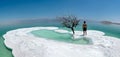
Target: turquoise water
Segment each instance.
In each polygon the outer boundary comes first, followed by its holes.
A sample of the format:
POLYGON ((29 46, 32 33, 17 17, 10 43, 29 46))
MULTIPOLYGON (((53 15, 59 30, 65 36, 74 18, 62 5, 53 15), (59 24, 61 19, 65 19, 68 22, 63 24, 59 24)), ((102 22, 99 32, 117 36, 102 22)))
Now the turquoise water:
MULTIPOLYGON (((2 35, 6 33, 7 31, 12 30, 19 28, 24 28, 24 27, 28 28, 26 27, 40 26, 56 26, 62 29, 67 29, 65 30, 72 31, 70 29, 66 28, 59 24, 61 23, 57 22, 53 22, 45 23, 47 22, 36 23, 30 22, 32 23, 26 23, 16 24, 12 24, 6 25, 4 26, 0 25, 0 57, 13 57, 12 52, 11 54, 11 49, 6 48, 6 46, 4 44, 4 40, 2 36, 2 35)), ((88 21, 88 29, 97 30, 105 32, 107 36, 111 36, 115 37, 120 38, 120 26, 118 25, 106 25, 98 23, 89 23, 88 21)), ((81 27, 82 22, 81 24, 80 22, 80 25, 75 29, 78 30, 82 30, 81 27)), ((68 37, 70 37, 69 34, 68 37)))
POLYGON ((89 44, 89 41, 88 40, 84 38, 75 40, 72 39, 72 35, 71 34, 61 33, 56 32, 51 30, 34 30, 36 31, 32 31, 31 33, 36 36, 41 37, 48 39, 50 39, 59 41, 64 42, 78 44, 89 44))

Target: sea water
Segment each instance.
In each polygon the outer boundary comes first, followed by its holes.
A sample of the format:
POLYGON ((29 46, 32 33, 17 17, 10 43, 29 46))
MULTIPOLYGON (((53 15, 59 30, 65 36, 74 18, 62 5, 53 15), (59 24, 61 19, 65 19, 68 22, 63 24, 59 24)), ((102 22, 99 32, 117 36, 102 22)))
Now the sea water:
MULTIPOLYGON (((0 57, 13 57, 12 52, 12 50, 7 48, 4 44, 4 38, 2 37, 4 33, 5 34, 7 31, 12 30, 19 28, 24 28, 25 26, 25 28, 29 27, 38 26, 53 26, 58 27, 62 29, 64 29, 70 31, 72 30, 69 29, 64 27, 58 22, 53 22, 45 23, 47 22, 38 23, 34 23, 30 22, 32 23, 28 23, 14 24, 9 25, 11 24, 7 25, 4 26, 0 25, 0 57)), ((110 36, 111 36, 115 37, 120 38, 120 25, 108 25, 97 23, 91 23, 87 22, 88 28, 90 30, 97 30, 101 31, 105 33, 105 35, 110 36)), ((82 28, 82 22, 80 22, 80 24, 74 29, 77 30, 82 30, 81 26, 82 28)), ((65 36, 62 37, 67 37, 68 39, 72 36, 66 34, 65 36)), ((46 38, 49 36, 47 36, 41 35, 46 38)), ((63 41, 67 41, 67 39, 62 40, 64 39, 61 40, 63 41)), ((62 39, 57 39, 60 40, 62 39)))
POLYGON ((72 34, 64 33, 59 33, 52 30, 36 30, 31 32, 32 34, 41 38, 43 38, 51 40, 51 39, 54 40, 61 42, 64 42, 76 44, 89 44, 88 38, 87 40, 86 38, 76 39, 76 40, 72 38, 74 36, 72 34))

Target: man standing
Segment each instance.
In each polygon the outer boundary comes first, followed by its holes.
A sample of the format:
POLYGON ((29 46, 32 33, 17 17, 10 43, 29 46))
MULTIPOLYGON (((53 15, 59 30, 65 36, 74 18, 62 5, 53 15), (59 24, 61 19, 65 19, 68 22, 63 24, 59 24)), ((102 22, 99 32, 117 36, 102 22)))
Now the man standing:
POLYGON ((83 36, 87 35, 87 25, 85 20, 82 27, 83 29, 83 36))

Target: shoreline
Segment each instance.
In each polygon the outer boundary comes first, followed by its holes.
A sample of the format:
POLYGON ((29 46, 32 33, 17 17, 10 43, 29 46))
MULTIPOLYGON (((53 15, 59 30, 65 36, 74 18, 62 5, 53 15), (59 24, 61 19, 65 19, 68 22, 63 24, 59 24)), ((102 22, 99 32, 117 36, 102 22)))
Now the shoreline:
POLYGON ((108 21, 102 21, 99 23, 110 25, 108 24, 120 25, 120 23, 108 21))
MULTIPOLYGON (((52 57, 50 56, 57 57, 57 56, 58 54, 59 55, 58 57, 60 56, 64 57, 68 56, 73 57, 73 56, 75 57, 79 57, 81 55, 83 57, 88 57, 84 54, 95 56, 98 56, 99 54, 99 57, 101 56, 102 57, 109 57, 114 55, 115 57, 119 57, 120 55, 116 55, 115 53, 111 54, 113 53, 109 53, 111 52, 120 52, 120 50, 117 50, 113 47, 115 47, 119 49, 120 47, 116 45, 120 43, 120 39, 114 38, 116 37, 104 36, 104 33, 99 31, 94 30, 90 30, 88 31, 88 35, 86 37, 90 38, 93 42, 93 44, 91 45, 82 45, 78 44, 80 45, 75 44, 59 42, 51 40, 47 40, 43 38, 37 37, 33 35, 32 36, 29 32, 33 31, 34 30, 46 29, 49 30, 58 30, 57 32, 67 33, 69 32, 62 31, 58 29, 60 28, 56 27, 33 27, 31 28, 25 28, 13 30, 9 31, 3 36, 5 40, 4 42, 6 46, 12 49, 13 56, 17 57, 21 57, 20 55, 22 55, 22 57, 33 57, 33 56, 40 57, 40 56, 45 57, 52 57), (53 52, 52 54, 50 50, 54 51, 53 52), (56 52, 57 52, 57 55, 55 54, 53 53, 56 52), (63 54, 64 52, 66 53, 67 51, 67 54, 63 54), (86 48, 88 50, 83 50, 86 48), (89 50, 90 50, 90 52, 86 52, 89 50), (93 54, 96 53, 97 55, 93 54), (110 51, 110 52, 106 52, 109 51, 110 51), (76 55, 71 55, 74 54, 76 55), (106 54, 108 55, 103 55, 106 54), (52 56, 55 55, 56 55, 56 56, 52 56), (71 49, 72 47, 72 51, 71 49), (111 49, 112 47, 112 51, 111 49), (97 35, 94 35, 95 34, 97 35), (104 39, 101 39, 102 38, 104 39), (23 49, 25 50, 22 50, 23 49), (85 53, 82 53, 83 52, 85 53), (60 55, 61 54, 63 55, 60 55)), ((81 32, 82 31, 75 31, 76 33, 80 33, 79 35, 81 35, 81 32)))

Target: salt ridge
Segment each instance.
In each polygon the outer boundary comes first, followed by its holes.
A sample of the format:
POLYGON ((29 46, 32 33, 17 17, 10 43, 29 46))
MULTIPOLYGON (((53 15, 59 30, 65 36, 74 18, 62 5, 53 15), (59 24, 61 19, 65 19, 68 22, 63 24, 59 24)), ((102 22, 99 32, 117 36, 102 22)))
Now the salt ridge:
MULTIPOLYGON (((9 31, 4 35, 3 36, 5 40, 4 42, 7 47, 12 49, 12 54, 13 52, 14 57, 120 57, 120 51, 119 47, 120 49, 119 42, 120 44, 120 39, 114 38, 116 37, 105 36, 105 33, 104 33, 100 31, 92 30, 88 30, 88 35, 84 37, 91 39, 92 40, 92 44, 90 45, 82 45, 60 42, 55 41, 51 40, 47 40, 43 38, 37 37, 33 35, 30 33, 31 31, 44 29, 49 30, 54 30, 55 32, 64 33, 71 33, 72 35, 72 32, 69 32, 65 30, 62 30, 57 27, 33 27, 31 28, 25 28, 13 30, 9 31)), ((82 35, 82 31, 75 31, 75 38, 76 36, 79 37, 83 37, 82 35)))

